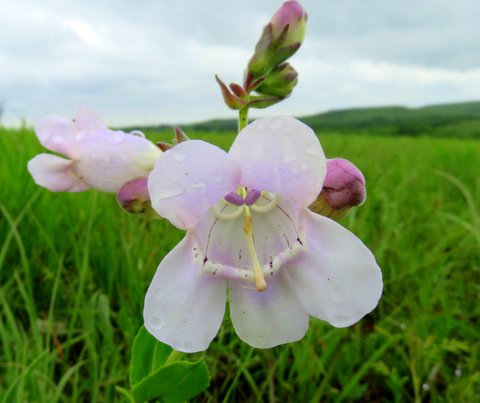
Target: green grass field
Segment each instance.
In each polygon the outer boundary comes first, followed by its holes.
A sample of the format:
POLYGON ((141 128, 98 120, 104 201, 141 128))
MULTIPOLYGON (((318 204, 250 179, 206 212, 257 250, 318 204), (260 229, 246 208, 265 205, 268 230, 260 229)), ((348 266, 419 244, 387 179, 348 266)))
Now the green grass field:
MULTIPOLYGON (((366 136, 331 134, 320 138, 328 157, 340 156, 350 159, 363 171, 367 179, 368 195, 366 203, 342 221, 371 248, 383 270, 385 289, 378 308, 353 327, 338 330, 313 318, 307 335, 302 341, 268 350, 252 349, 237 338, 227 316, 218 336, 207 351, 194 357, 205 356, 212 378, 208 391, 195 400, 202 402, 310 402, 333 401, 402 402, 475 402, 480 397, 480 142, 472 140, 366 136)), ((163 257, 184 235, 164 220, 147 221, 124 213, 116 206, 115 196, 91 191, 80 194, 55 194, 35 186, 27 171, 26 162, 42 149, 32 132, 27 130, 10 131, 0 129, 0 402, 104 402, 123 401, 114 385, 128 387, 128 363, 133 339, 142 322, 143 299, 150 280, 163 257)), ((226 149, 233 140, 233 135, 210 134, 200 136, 226 149)))

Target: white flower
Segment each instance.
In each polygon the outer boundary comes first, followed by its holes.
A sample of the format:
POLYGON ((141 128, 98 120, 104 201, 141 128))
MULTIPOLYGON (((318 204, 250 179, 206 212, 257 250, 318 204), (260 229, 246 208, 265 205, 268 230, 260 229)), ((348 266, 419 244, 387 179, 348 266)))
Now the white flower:
POLYGON ((215 336, 223 319, 228 288, 230 303, 230 315, 237 333, 242 340, 255 347, 266 348, 301 339, 307 330, 310 315, 326 321, 337 327, 350 326, 376 307, 382 291, 382 275, 373 255, 357 237, 333 221, 307 210, 322 188, 326 170, 326 160, 319 142, 313 131, 301 122, 289 117, 275 117, 257 120, 245 128, 237 137, 228 154, 217 147, 202 141, 187 141, 168 151, 157 162, 147 181, 153 208, 179 228, 187 230, 187 235, 161 262, 146 295, 144 311, 145 326, 156 338, 180 351, 191 352, 205 350, 215 336))
POLYGON ((40 142, 43 146, 52 151, 67 156, 69 159, 50 154, 40 154, 29 161, 28 166, 29 171, 37 184, 53 191, 68 191, 73 192, 82 191, 93 188, 107 192, 117 192, 124 183, 139 177, 146 177, 153 167, 154 163, 162 153, 154 144, 140 135, 110 130, 106 127, 97 113, 86 107, 78 108, 73 120, 58 116, 51 116, 41 119, 34 128, 40 142))

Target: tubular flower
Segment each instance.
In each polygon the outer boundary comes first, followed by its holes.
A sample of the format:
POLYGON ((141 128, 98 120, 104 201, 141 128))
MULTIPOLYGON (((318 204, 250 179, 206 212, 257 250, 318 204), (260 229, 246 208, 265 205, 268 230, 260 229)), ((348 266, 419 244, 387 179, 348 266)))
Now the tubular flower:
POLYGON ((155 161, 162 153, 159 148, 145 138, 141 132, 126 133, 122 131, 114 131, 107 128, 97 113, 86 107, 78 108, 73 120, 59 116, 51 116, 40 119, 35 128, 36 135, 43 146, 52 151, 67 156, 69 159, 50 154, 39 154, 28 162, 28 169, 36 183, 52 191, 66 191, 75 192, 82 191, 92 188, 107 192, 117 192, 123 184, 135 178, 147 176, 152 169, 155 161))
POLYGON ((157 161, 148 181, 152 207, 179 228, 187 230, 186 236, 161 262, 146 295, 144 310, 145 327, 158 339, 183 352, 194 352, 206 349, 220 327, 225 309, 227 288, 230 300, 230 315, 235 329, 240 338, 254 347, 267 348, 301 339, 308 328, 309 314, 339 327, 350 326, 376 307, 382 291, 382 274, 372 254, 358 238, 335 222, 312 212, 308 208, 321 190, 326 170, 326 159, 314 131, 290 116, 258 119, 240 132, 228 153, 206 142, 194 140, 183 143, 168 151, 157 161))

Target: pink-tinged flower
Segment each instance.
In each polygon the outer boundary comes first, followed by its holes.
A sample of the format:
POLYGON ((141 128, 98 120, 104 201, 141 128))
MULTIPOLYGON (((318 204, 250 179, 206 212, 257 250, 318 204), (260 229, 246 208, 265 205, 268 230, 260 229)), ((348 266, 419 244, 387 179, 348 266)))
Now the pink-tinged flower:
POLYGON ((275 13, 270 22, 272 26, 272 34, 275 38, 282 34, 288 25, 288 29, 283 46, 289 46, 303 41, 306 29, 307 14, 303 7, 299 2, 293 0, 291 1, 285 1, 277 12, 275 13))
POLYGON ((144 310, 145 326, 156 338, 180 351, 193 352, 206 349, 220 327, 224 313, 228 288, 230 301, 230 315, 237 333, 242 340, 255 347, 266 348, 302 339, 308 327, 309 315, 322 319, 338 327, 350 326, 376 307, 382 291, 382 275, 373 255, 357 237, 332 220, 311 212, 308 208, 321 190, 326 171, 326 160, 319 142, 313 131, 298 120, 288 117, 258 119, 240 132, 228 153, 206 142, 194 140, 183 143, 168 151, 158 160, 148 179, 149 191, 153 208, 179 228, 187 230, 186 236, 161 262, 146 295, 144 310))
POLYGON ((364 176, 358 168, 348 160, 340 158, 327 159, 327 171, 322 190, 317 199, 310 207, 312 211, 337 220, 347 215, 351 208, 360 205, 365 201, 366 195, 366 185, 364 176))
POLYGON ((74 120, 59 116, 51 116, 41 119, 34 129, 40 142, 45 148, 68 157, 67 159, 51 154, 39 154, 28 162, 28 169, 36 183, 52 191, 68 191, 73 192, 82 191, 93 188, 107 192, 117 192, 123 184, 135 178, 147 176, 152 169, 155 161, 162 153, 158 147, 148 140, 139 132, 126 133, 122 131, 114 131, 107 128, 97 113, 86 107, 77 109, 74 120))
POLYGON ((127 212, 133 214, 141 214, 151 211, 151 206, 147 183, 147 177, 139 177, 125 183, 120 189, 117 194, 117 200, 120 206, 127 212))

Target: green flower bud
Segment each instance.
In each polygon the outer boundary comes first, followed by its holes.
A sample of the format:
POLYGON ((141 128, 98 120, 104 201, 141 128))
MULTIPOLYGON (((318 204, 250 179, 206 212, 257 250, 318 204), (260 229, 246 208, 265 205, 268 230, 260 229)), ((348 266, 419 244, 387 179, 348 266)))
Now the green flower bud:
POLYGON ((285 98, 289 96, 296 85, 298 81, 298 74, 294 68, 288 63, 282 63, 274 69, 271 72, 260 85, 256 90, 258 93, 285 98))

